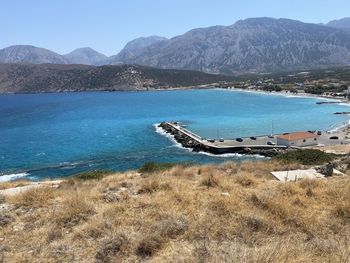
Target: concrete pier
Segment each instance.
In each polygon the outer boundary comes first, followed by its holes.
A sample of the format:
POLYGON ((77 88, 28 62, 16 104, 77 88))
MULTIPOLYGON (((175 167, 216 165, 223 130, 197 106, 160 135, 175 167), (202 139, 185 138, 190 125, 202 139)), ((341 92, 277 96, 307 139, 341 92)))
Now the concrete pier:
POLYGON ((286 151, 287 147, 285 146, 272 145, 268 145, 268 141, 269 142, 277 143, 275 138, 269 138, 269 136, 260 136, 253 138, 242 138, 241 137, 242 141, 232 140, 208 140, 186 129, 180 125, 176 122, 162 122, 159 126, 166 132, 173 135, 176 141, 186 148, 191 148, 193 151, 198 152, 202 151, 214 154, 224 154, 231 153, 248 154, 255 155, 257 154, 269 157, 275 156, 286 151))

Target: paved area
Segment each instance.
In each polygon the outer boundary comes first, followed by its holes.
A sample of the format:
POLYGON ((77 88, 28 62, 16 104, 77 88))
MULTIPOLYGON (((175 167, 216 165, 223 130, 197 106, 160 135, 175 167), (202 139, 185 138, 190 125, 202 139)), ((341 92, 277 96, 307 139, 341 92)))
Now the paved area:
MULTIPOLYGON (((314 169, 308 169, 306 170, 293 170, 285 171, 271 172, 272 175, 280 181, 297 181, 303 179, 321 179, 325 177, 323 174, 319 173, 314 169)), ((333 171, 333 176, 343 176, 344 174, 339 171, 335 169, 333 171)))
POLYGON ((306 170, 295 170, 287 171, 271 172, 272 175, 280 181, 298 181, 298 180, 307 178, 312 179, 317 179, 324 178, 325 176, 315 171, 317 170, 314 169, 310 169, 306 170))
POLYGON ((272 147, 270 148, 278 147, 276 144, 277 140, 275 135, 271 138, 268 137, 270 136, 260 136, 254 137, 254 139, 251 137, 242 137, 240 142, 236 139, 225 139, 222 141, 217 140, 213 141, 209 139, 205 139, 179 125, 178 125, 171 123, 167 123, 170 125, 197 141, 205 145, 223 148, 228 147, 253 147, 251 146, 260 147, 272 147), (271 142, 275 145, 268 145, 268 142, 271 142))
MULTIPOLYGON (((242 141, 239 141, 235 139, 224 139, 223 141, 215 140, 214 142, 200 137, 200 136, 186 129, 181 126, 170 123, 172 126, 188 135, 198 141, 204 144, 204 145, 220 147, 239 147, 264 146, 268 146, 268 142, 273 142, 271 143, 277 144, 277 138, 278 134, 275 134, 271 139, 268 135, 261 136, 257 136, 253 139, 250 137, 241 137, 242 141)), ((344 145, 350 144, 350 125, 342 128, 335 131, 330 131, 326 132, 324 130, 318 138, 318 147, 344 145)))

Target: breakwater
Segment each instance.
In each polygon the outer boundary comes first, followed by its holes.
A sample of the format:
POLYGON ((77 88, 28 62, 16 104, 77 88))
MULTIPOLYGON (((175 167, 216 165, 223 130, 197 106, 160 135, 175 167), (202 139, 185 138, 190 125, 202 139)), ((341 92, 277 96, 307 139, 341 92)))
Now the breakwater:
POLYGON ((175 140, 183 146, 183 147, 192 149, 195 152, 205 152, 218 155, 219 154, 235 153, 239 154, 260 155, 268 157, 272 157, 284 153, 288 148, 284 146, 272 145, 267 145, 267 141, 274 140, 265 136, 255 137, 252 139, 247 138, 238 140, 238 141, 233 139, 227 140, 208 140, 186 129, 180 125, 176 122, 163 122, 158 126, 161 128, 167 133, 173 135, 175 140))

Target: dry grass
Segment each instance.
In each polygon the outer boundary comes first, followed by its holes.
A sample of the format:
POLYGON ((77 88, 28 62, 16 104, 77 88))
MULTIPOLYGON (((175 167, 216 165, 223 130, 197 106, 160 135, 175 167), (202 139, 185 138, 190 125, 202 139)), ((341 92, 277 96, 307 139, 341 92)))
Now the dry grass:
POLYGON ((31 184, 31 182, 23 180, 18 180, 16 181, 4 182, 0 183, 0 190, 6 189, 8 188, 12 188, 19 187, 31 184))
POLYGON ((350 177, 331 178, 326 180, 306 180, 295 183, 281 183, 274 180, 268 173, 273 170, 293 168, 301 168, 297 165, 285 165, 272 161, 262 161, 237 164, 229 163, 217 166, 212 165, 183 167, 176 166, 164 171, 142 175, 132 172, 107 176, 99 180, 85 181, 71 179, 62 183, 59 189, 51 188, 39 188, 11 197, 4 198, 2 202, 7 208, 1 209, 0 229, 0 262, 137 262, 141 261, 162 262, 350 262, 350 177))
POLYGON ((26 191, 20 193, 20 194, 13 196, 9 198, 9 202, 17 206, 22 207, 33 207, 31 208, 43 207, 47 206, 53 198, 55 198, 56 193, 53 191, 48 187, 36 187, 26 191))
POLYGON ((71 195, 64 199, 61 206, 56 214, 55 221, 59 227, 70 227, 75 225, 79 223, 83 220, 86 221, 88 217, 94 213, 94 207, 91 202, 86 200, 89 196, 85 196, 85 193, 81 193, 73 192, 71 195))

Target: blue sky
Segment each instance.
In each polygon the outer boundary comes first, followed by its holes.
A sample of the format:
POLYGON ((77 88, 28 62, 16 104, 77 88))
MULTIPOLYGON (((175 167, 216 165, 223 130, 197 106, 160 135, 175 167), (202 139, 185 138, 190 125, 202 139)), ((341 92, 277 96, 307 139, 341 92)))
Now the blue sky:
POLYGON ((229 25, 240 19, 265 16, 278 18, 282 17, 317 23, 350 16, 350 0, 345 0, 1 0, 0 5, 1 10, 0 23, 1 27, 0 48, 16 44, 28 44, 46 48, 62 54, 67 53, 76 48, 88 46, 108 55, 116 54, 128 41, 141 36, 157 35, 171 37, 184 33, 190 29, 215 25, 229 25))

